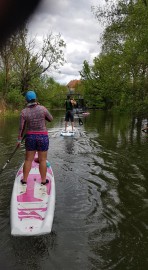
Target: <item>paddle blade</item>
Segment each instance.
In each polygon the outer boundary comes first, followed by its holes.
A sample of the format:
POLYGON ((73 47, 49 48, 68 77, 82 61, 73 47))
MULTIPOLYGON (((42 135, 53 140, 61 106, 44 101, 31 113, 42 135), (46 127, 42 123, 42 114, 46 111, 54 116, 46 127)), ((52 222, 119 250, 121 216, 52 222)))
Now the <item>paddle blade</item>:
POLYGON ((81 118, 79 118, 79 125, 83 125, 83 120, 82 122, 81 118))

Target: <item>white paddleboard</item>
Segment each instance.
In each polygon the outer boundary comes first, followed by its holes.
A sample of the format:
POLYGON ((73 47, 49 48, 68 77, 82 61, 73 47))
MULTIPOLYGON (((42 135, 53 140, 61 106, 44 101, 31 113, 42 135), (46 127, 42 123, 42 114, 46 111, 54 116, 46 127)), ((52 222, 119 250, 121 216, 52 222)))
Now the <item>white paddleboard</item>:
POLYGON ((63 136, 74 136, 76 131, 75 127, 72 132, 72 127, 70 126, 68 126, 65 132, 65 130, 62 130, 60 135, 63 136))
POLYGON ((53 172, 50 164, 48 161, 47 174, 46 180, 47 178, 49 181, 49 183, 45 185, 41 185, 41 179, 39 171, 39 163, 35 161, 36 159, 32 163, 32 167, 27 180, 27 185, 22 185, 21 180, 23 177, 23 163, 18 171, 15 180, 12 193, 11 202, 11 234, 15 236, 26 236, 41 235, 46 234, 51 232, 53 222, 55 206, 55 184, 53 172))

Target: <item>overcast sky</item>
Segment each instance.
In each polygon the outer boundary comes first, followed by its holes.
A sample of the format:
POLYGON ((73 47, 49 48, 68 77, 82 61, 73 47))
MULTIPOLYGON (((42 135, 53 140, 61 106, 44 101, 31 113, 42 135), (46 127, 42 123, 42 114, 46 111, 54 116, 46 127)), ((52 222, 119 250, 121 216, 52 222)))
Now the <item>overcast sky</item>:
POLYGON ((99 54, 100 50, 100 45, 96 42, 100 40, 100 34, 102 31, 102 27, 96 19, 91 11, 91 5, 98 5, 104 0, 42 0, 42 3, 30 19, 29 27, 29 31, 31 35, 37 35, 40 40, 52 31, 53 34, 57 34, 60 33, 62 38, 66 44, 66 48, 64 51, 64 55, 67 62, 59 69, 60 73, 57 71, 52 75, 56 81, 63 84, 67 84, 71 80, 76 79, 80 79, 79 71, 82 69, 83 61, 86 60, 91 64, 94 57, 99 54))

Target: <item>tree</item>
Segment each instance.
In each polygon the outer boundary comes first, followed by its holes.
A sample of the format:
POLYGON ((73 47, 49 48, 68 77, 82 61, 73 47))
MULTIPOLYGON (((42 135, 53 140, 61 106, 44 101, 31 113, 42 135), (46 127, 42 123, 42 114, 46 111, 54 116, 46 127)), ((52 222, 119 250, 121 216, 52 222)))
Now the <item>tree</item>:
POLYGON ((44 75, 42 78, 42 87, 38 88, 38 97, 41 103, 44 103, 46 106, 51 108, 52 107, 60 108, 63 107, 66 93, 67 93, 67 89, 66 86, 62 85, 61 85, 52 78, 53 77, 48 77, 44 75), (43 87, 43 91, 42 89, 43 87))
MULTIPOLYGON (((19 29, 17 33, 7 40, 7 45, 2 47, 0 51, 1 70, 6 73, 6 84, 10 83, 12 87, 16 87, 20 89, 23 95, 30 86, 35 79, 40 78, 46 71, 51 72, 51 70, 59 68, 60 65, 63 65, 64 61, 64 55, 63 50, 66 45, 62 38, 60 34, 56 35, 52 33, 48 34, 43 40, 42 48, 37 47, 36 38, 34 38, 28 41, 28 31, 26 27, 22 27, 24 28, 19 29)), ((5 90, 7 88, 5 84, 5 90)))
POLYGON ((16 40, 14 35, 12 35, 0 48, 0 67, 1 77, 3 77, 3 82, 1 86, 1 90, 3 94, 3 96, 5 96, 9 90, 9 87, 11 79, 11 72, 13 64, 12 65, 13 56, 13 52, 16 46, 16 40))
POLYGON ((19 81, 21 88, 22 93, 23 95, 27 88, 28 89, 33 79, 39 77, 44 73, 48 71, 49 72, 50 72, 54 69, 58 69, 61 64, 62 66, 64 62, 64 58, 63 47, 64 49, 66 45, 65 43, 61 38, 61 34, 55 35, 51 33, 46 36, 43 41, 43 44, 41 49, 37 49, 36 46, 36 40, 35 38, 27 42, 27 33, 25 29, 25 31, 20 33, 20 44, 14 54, 14 64, 13 69, 15 72, 19 81))
POLYGON ((102 38, 102 45, 101 62, 99 57, 94 61, 94 65, 91 69, 91 73, 96 74, 95 78, 99 80, 98 84, 101 89, 102 94, 107 95, 107 84, 109 89, 111 89, 110 94, 115 104, 127 106, 132 110, 136 110, 146 109, 148 102, 148 38, 147 40, 148 32, 148 10, 146 7, 146 1, 134 0, 120 0, 115 2, 108 0, 105 7, 93 7, 93 11, 97 19, 106 25, 102 38), (112 61, 107 65, 104 63, 108 60, 112 61), (105 68, 103 71, 103 64, 105 68))

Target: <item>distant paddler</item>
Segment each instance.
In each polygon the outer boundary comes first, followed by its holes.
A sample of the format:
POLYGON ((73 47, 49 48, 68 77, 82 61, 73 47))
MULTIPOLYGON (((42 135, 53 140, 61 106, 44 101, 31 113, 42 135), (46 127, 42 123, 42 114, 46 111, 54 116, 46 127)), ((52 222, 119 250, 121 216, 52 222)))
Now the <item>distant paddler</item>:
POLYGON ((69 121, 71 121, 72 131, 73 133, 74 127, 74 116, 73 107, 77 104, 75 100, 69 95, 68 94, 67 99, 65 102, 66 109, 65 118, 65 133, 67 130, 67 125, 69 121))

